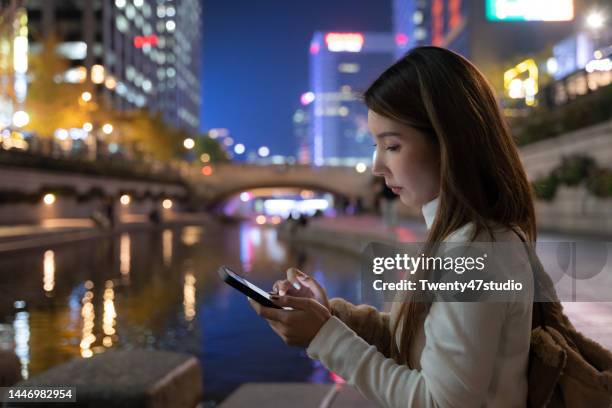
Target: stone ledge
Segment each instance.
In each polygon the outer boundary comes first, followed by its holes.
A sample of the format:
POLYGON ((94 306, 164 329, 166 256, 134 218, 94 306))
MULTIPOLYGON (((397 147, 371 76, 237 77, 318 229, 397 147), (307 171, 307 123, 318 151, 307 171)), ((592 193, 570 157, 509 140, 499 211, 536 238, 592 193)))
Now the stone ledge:
MULTIPOLYGON (((132 350, 130 351, 109 351, 87 359, 79 358, 53 368, 17 385, 27 387, 42 385, 76 387, 77 406, 114 408, 119 407, 159 407, 194 408, 201 402, 203 395, 203 383, 200 364, 194 356, 164 351, 132 350)), ((30 403, 27 407, 38 406, 30 403)))
POLYGON ((378 405, 366 399, 354 388, 345 384, 322 384, 300 383, 244 383, 222 403, 219 408, 273 407, 310 408, 373 408, 378 405))
POLYGON ((5 387, 14 385, 22 379, 21 374, 21 365, 17 356, 13 352, 9 351, 0 351, 0 387, 5 387))

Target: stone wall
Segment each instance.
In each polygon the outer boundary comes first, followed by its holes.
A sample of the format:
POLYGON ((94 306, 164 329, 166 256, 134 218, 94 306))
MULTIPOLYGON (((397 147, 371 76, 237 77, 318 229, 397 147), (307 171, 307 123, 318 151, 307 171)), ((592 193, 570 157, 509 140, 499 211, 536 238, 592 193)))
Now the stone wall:
MULTIPOLYGON (((583 186, 573 187, 560 186, 553 201, 549 202, 537 200, 536 205, 536 213, 539 228, 547 230, 574 233, 596 234, 612 236, 612 198, 601 199, 589 194, 583 186)), ((593 158, 600 167, 612 167, 612 120, 601 124, 569 133, 558 137, 541 141, 521 148, 521 158, 529 178, 533 180, 546 176, 561 163, 562 157, 574 154, 583 154, 593 158)))

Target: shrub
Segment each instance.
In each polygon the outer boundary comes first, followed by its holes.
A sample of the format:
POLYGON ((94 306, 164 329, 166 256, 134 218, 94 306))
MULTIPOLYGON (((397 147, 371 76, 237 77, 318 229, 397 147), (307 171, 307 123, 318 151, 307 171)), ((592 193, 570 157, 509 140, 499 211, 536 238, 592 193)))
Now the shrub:
POLYGON ((603 198, 612 197, 612 169, 599 169, 592 174, 586 181, 586 187, 588 191, 592 194, 597 197, 603 198))
POLYGON ((534 189, 535 194, 537 198, 546 201, 551 201, 554 199, 559 184, 559 180, 557 176, 552 172, 549 176, 538 179, 532 184, 534 189))

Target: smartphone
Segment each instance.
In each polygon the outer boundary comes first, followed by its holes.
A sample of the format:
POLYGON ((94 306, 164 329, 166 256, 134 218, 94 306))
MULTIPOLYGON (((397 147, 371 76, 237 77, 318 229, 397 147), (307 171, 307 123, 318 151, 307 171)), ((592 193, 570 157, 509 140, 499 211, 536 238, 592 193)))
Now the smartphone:
POLYGON ((218 273, 222 280, 231 286, 264 306, 278 309, 293 310, 293 308, 287 307, 281 307, 273 303, 270 298, 270 294, 237 274, 228 267, 224 265, 219 268, 218 273))

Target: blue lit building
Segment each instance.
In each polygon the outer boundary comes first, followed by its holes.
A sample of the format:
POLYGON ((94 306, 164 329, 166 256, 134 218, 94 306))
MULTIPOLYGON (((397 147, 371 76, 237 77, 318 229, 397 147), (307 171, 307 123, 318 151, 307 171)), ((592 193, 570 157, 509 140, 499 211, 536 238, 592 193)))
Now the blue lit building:
POLYGON ((310 110, 309 115, 310 120, 308 145, 312 162, 316 165, 353 165, 359 162, 371 163, 373 150, 367 127, 367 109, 361 99, 361 95, 369 85, 374 80, 393 62, 395 47, 393 35, 388 33, 357 33, 315 32, 310 47, 310 89, 314 94, 314 100, 309 105, 310 110))
POLYGON ((429 0, 393 0, 393 27, 394 37, 396 44, 396 59, 398 59, 410 49, 414 47, 431 43, 431 38, 429 26, 430 16, 430 4, 429 0))

